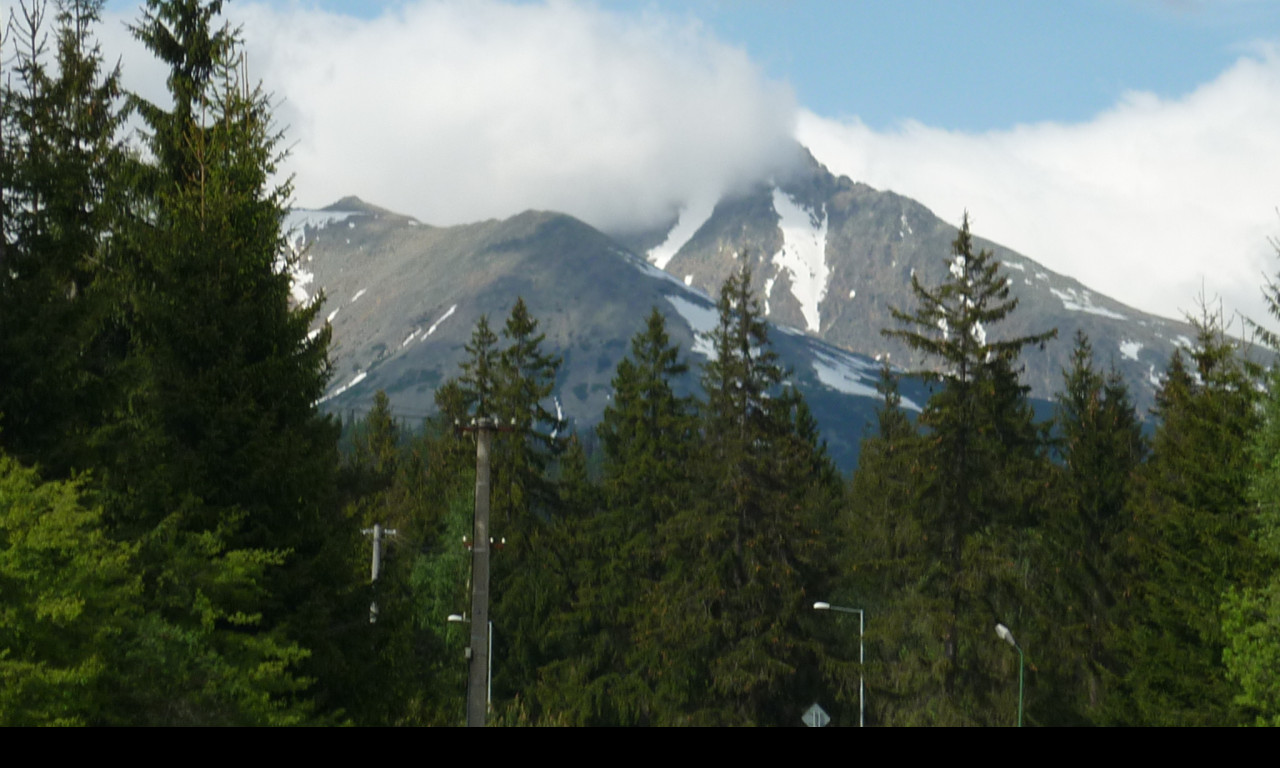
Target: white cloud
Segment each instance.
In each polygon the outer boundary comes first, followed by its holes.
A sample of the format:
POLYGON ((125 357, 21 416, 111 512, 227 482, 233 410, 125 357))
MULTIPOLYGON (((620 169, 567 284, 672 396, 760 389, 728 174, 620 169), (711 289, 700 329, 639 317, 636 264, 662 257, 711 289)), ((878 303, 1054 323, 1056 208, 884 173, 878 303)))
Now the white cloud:
POLYGON ((891 131, 875 132, 856 120, 835 121, 802 111, 797 135, 832 171, 918 199, 948 221, 957 222, 965 208, 971 213, 976 233, 1023 253, 1102 292, 1145 310, 1176 317, 1195 306, 1202 287, 1210 300, 1219 295, 1228 313, 1239 310, 1260 321, 1266 317, 1259 290, 1264 273, 1275 274, 1277 263, 1267 238, 1280 230, 1280 141, 1280 55, 1267 51, 1243 58, 1213 81, 1180 99, 1164 100, 1142 93, 1130 93, 1121 103, 1087 123, 1070 125, 1045 123, 980 134, 959 133, 908 122, 891 131))
POLYGON ((598 226, 625 228, 669 219, 679 204, 714 195, 781 162, 792 138, 796 109, 790 87, 768 80, 743 51, 721 43, 694 22, 678 23, 658 15, 626 16, 567 2, 510 5, 493 2, 414 2, 365 20, 294 6, 229 3, 227 15, 244 30, 251 71, 279 101, 277 116, 293 147, 290 163, 300 204, 321 206, 349 193, 439 226, 507 216, 532 208, 566 211, 598 226))
MULTIPOLYGON (((1266 238, 1280 232, 1280 53, 1256 48, 1213 81, 1178 99, 1134 93, 1086 124, 1041 123, 974 135, 910 122, 880 133, 854 120, 838 121, 797 110, 790 88, 766 78, 744 52, 721 42, 696 23, 658 14, 624 14, 573 3, 515 4, 413 0, 364 21, 295 5, 230 2, 226 10, 247 39, 250 69, 280 101, 277 115, 294 151, 287 169, 295 173, 300 204, 321 206, 349 193, 441 226, 513 214, 528 208, 563 210, 607 229, 658 222, 679 204, 704 202, 736 183, 760 177, 782 161, 793 133, 835 172, 918 199, 953 223, 968 208, 977 232, 1138 308, 1173 316, 1193 306, 1200 289, 1259 320, 1265 316, 1258 284, 1278 266, 1266 238)), ((131 40, 123 25, 138 16, 108 14, 100 35, 109 58, 122 56, 127 86, 162 99, 165 69, 131 40)))

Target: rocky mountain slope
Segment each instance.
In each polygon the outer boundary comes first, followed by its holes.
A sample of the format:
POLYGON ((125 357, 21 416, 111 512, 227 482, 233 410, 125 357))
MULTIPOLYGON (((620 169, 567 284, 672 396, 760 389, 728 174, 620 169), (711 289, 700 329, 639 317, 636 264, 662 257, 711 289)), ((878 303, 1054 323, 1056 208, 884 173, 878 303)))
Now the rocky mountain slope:
MULTIPOLYGON (((431 414, 435 389, 458 372, 465 346, 481 314, 499 331, 516 297, 522 295, 547 336, 546 346, 564 359, 554 404, 578 431, 597 423, 611 394, 609 381, 652 306, 666 314, 672 339, 684 349, 694 370, 682 385, 690 392, 711 346, 700 336, 715 323, 714 294, 743 258, 752 260, 755 285, 774 328, 773 341, 809 401, 841 466, 850 467, 874 413, 879 362, 886 359, 899 369, 916 369, 926 363, 879 332, 893 323, 889 307, 912 310, 911 276, 932 287, 945 279, 955 229, 909 198, 833 176, 804 151, 797 173, 726 198, 705 212, 686 211, 668 225, 648 232, 607 235, 565 214, 529 211, 506 220, 436 228, 349 197, 323 210, 296 210, 288 223, 292 245, 300 255, 294 290, 297 301, 325 300, 320 319, 333 325, 335 375, 322 406, 333 411, 365 412, 378 388, 388 391, 396 414, 413 421, 431 414)), ((1022 306, 992 334, 1003 338, 1058 328, 1058 339, 1024 355, 1025 379, 1045 414, 1066 368, 1077 329, 1089 335, 1101 364, 1119 368, 1143 414, 1153 403, 1160 376, 1175 348, 1192 344, 1192 326, 1136 311, 994 243, 978 241, 997 255, 1022 306)), ((905 384, 906 405, 917 409, 929 396, 919 382, 905 384)))
MULTIPOLYGON (((721 201, 712 211, 686 211, 665 230, 618 237, 690 286, 713 291, 744 257, 753 260, 756 289, 764 296, 771 321, 805 331, 838 347, 877 357, 888 355, 893 364, 911 369, 928 365, 896 341, 884 338, 880 329, 895 326, 888 308, 915 309, 910 277, 915 274, 924 286, 936 286, 945 278, 955 229, 914 200, 834 176, 803 150, 795 173, 721 201)), ((1155 316, 1127 307, 1002 246, 977 238, 976 245, 991 250, 1003 265, 1020 309, 992 333, 1006 338, 1058 328, 1058 339, 1024 358, 1025 380, 1036 397, 1051 398, 1061 383, 1077 330, 1089 335, 1100 365, 1119 368, 1142 412, 1152 406, 1160 375, 1176 347, 1191 346, 1195 331, 1188 323, 1155 316)), ((981 212, 972 231, 981 235, 981 212)))
MULTIPOLYGON (((297 301, 325 300, 319 320, 333 325, 335 376, 321 406, 333 412, 366 412, 377 389, 386 390, 396 414, 413 422, 432 413, 435 389, 458 372, 471 333, 483 313, 497 332, 518 295, 523 297, 546 336, 546 346, 564 359, 553 404, 577 431, 597 424, 609 399, 614 371, 653 306, 665 314, 671 339, 683 348, 693 369, 683 388, 693 390, 699 365, 711 349, 697 334, 710 330, 716 319, 714 303, 706 293, 681 283, 580 221, 561 214, 528 212, 509 219, 447 228, 432 227, 349 198, 321 211, 295 211, 291 217, 292 243, 301 255, 293 288, 297 301)), ((859 441, 874 416, 878 363, 790 329, 776 328, 773 343, 818 417, 835 459, 845 468, 852 466, 859 441)), ((905 383, 906 406, 917 409, 927 397, 919 383, 905 383)))

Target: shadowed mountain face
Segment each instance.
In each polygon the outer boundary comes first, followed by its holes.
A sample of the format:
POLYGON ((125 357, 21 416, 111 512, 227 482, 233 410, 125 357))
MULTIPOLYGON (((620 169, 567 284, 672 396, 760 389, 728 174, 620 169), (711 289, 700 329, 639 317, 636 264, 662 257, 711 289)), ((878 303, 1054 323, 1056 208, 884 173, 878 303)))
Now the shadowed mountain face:
MULTIPOLYGON (((481 314, 499 332, 517 296, 523 296, 546 338, 544 348, 564 358, 554 403, 575 430, 585 431, 598 422, 611 394, 611 378, 652 306, 666 315, 672 340, 681 346, 693 370, 682 386, 691 392, 711 346, 700 338, 716 321, 713 295, 741 259, 751 259, 756 289, 774 326, 771 339, 815 413, 838 464, 848 469, 874 417, 879 360, 887 358, 899 369, 915 369, 928 364, 879 332, 893 323, 889 308, 915 309, 909 283, 913 273, 927 286, 940 284, 947 273, 954 228, 907 198, 833 176, 808 156, 802 172, 721 201, 712 211, 687 212, 665 229, 610 237, 567 215, 530 211, 506 220, 437 229, 349 197, 321 211, 295 210, 289 223, 292 244, 300 255, 293 291, 298 302, 325 298, 320 317, 333 325, 334 378, 322 406, 330 411, 364 413, 378 388, 387 391, 396 414, 413 422, 432 413, 435 389, 459 372, 465 346, 481 314)), ((1089 335, 1101 365, 1115 364, 1127 380, 1141 412, 1146 413, 1173 349, 1191 344, 1194 332, 1190 325, 1137 312, 997 245, 979 241, 1000 259, 1020 307, 1008 321, 989 331, 994 339, 1058 328, 1059 339, 1024 354, 1025 378, 1035 398, 1048 401, 1060 385, 1077 328, 1089 335)), ((929 396, 921 383, 908 381, 903 387, 906 406, 917 410, 929 396)))

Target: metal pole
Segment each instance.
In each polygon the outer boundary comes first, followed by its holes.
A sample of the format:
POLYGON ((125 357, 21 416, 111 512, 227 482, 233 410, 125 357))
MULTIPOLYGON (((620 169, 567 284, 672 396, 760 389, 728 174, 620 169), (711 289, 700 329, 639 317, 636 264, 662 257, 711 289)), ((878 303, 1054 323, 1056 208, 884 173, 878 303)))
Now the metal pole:
POLYGON ((1017 642, 1012 633, 1003 623, 997 623, 995 630, 998 637, 1006 642, 1014 648, 1019 653, 1019 689, 1017 726, 1022 728, 1023 714, 1024 674, 1025 663, 1023 650, 1017 642))
POLYGON ((1024 681, 1024 667, 1025 667, 1023 651, 1020 646, 1015 646, 1019 654, 1020 665, 1019 674, 1019 691, 1017 727, 1021 728, 1023 721, 1023 703, 1024 681))
POLYGON ((845 613, 856 613, 859 617, 859 663, 860 667, 859 682, 859 727, 865 727, 865 706, 864 665, 865 661, 864 650, 865 618, 865 613, 863 609, 850 608, 832 605, 821 601, 813 604, 814 610, 828 610, 845 613))
POLYGON ((865 727, 864 667, 864 641, 865 615, 863 610, 858 609, 860 630, 859 637, 859 657, 860 669, 859 692, 859 727, 865 727))
POLYGON ((470 661, 467 704, 467 726, 482 727, 486 724, 490 669, 491 642, 488 617, 490 536, 489 531, 490 497, 490 444, 495 425, 492 420, 482 417, 475 421, 477 456, 474 529, 472 552, 472 589, 470 637, 470 661))

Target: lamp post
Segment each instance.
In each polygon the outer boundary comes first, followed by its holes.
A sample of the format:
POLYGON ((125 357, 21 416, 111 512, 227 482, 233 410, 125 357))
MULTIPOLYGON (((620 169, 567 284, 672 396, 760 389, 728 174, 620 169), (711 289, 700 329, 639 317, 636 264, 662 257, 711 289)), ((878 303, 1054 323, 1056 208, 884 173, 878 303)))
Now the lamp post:
POLYGON ((865 727, 865 704, 863 663, 864 665, 864 647, 865 613, 863 609, 850 608, 832 605, 826 602, 820 601, 813 604, 813 610, 825 611, 827 610, 845 613, 858 614, 859 620, 859 727, 865 727))
POLYGON ((1016 641, 1010 630, 1006 626, 1001 623, 997 623, 995 630, 998 637, 1012 646, 1019 653, 1019 687, 1018 710, 1017 726, 1022 727, 1023 707, 1023 684, 1024 656, 1023 651, 1016 641))

